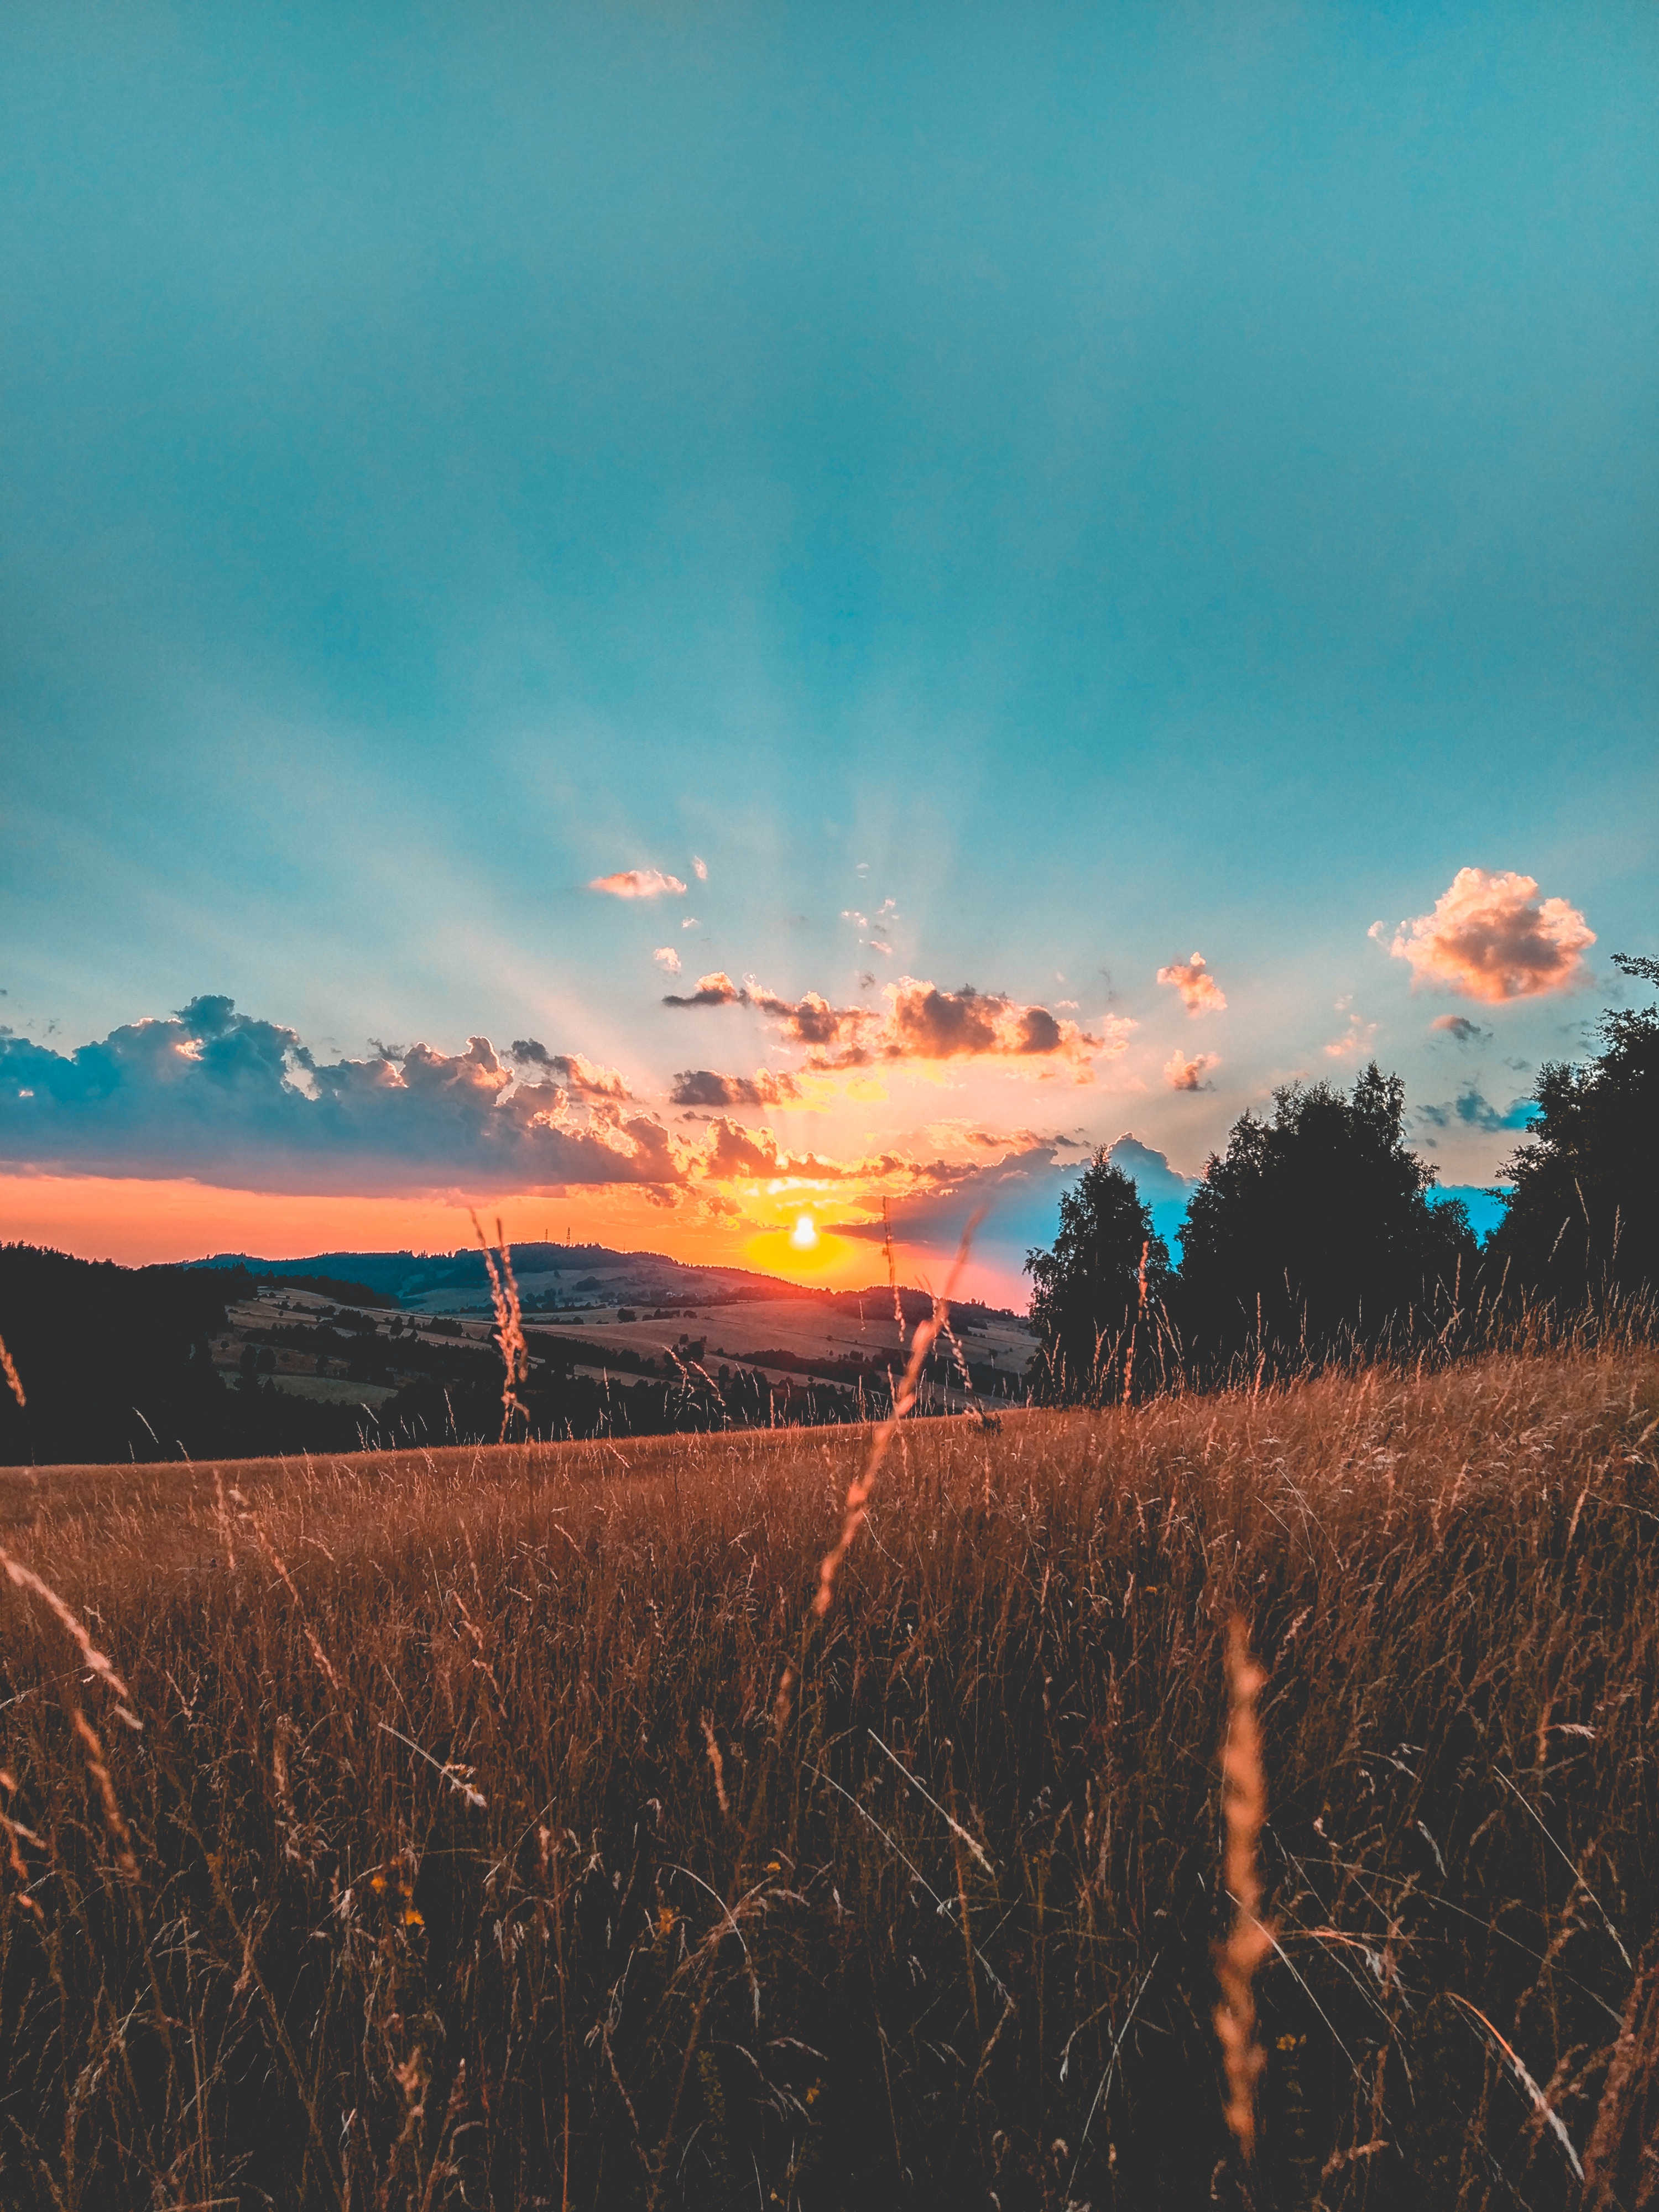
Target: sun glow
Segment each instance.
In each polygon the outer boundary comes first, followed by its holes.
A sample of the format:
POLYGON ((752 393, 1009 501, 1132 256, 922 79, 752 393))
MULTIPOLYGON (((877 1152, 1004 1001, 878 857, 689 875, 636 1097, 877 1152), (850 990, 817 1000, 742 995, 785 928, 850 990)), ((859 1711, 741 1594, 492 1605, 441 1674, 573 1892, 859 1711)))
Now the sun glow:
POLYGON ((813 1250, 818 1243, 818 1234, 815 1221, 810 1214, 803 1213, 798 1218, 789 1241, 793 1249, 798 1251, 805 1252, 813 1250))

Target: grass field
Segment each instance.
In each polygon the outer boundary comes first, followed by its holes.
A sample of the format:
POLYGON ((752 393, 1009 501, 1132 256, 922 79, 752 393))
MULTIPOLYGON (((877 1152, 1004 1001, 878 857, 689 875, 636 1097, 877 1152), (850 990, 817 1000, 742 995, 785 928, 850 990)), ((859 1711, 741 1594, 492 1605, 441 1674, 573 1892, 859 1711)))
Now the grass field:
POLYGON ((1046 2207, 1620 2205, 1659 2203, 1659 1770, 1655 1764, 1659 1673, 1659 1357, 1632 1352, 1483 1361, 1418 1379, 1379 1370, 1278 1391, 903 1427, 821 1626, 808 1602, 866 1439, 843 1429, 197 1467, 9 1471, 0 1480, 0 1542, 81 1616, 120 1684, 89 1668, 46 1596, 0 1583, 0 1797, 11 1865, 0 1905, 0 2200, 9 2207, 1046 2207), (1259 1859, 1274 1943, 1255 1984, 1267 2057, 1252 2170, 1224 2126, 1212 1950, 1233 1911, 1220 1883, 1224 1644, 1238 1615, 1261 1661, 1268 1814, 1259 1859))

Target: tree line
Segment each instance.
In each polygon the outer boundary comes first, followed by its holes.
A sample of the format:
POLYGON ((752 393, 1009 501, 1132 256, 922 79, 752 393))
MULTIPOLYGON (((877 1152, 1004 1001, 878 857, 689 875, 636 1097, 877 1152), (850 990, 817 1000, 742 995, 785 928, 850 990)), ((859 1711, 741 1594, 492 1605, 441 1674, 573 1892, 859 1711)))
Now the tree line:
MULTIPOLYGON (((1503 1220, 1481 1246, 1461 1200, 1434 1197, 1436 1172, 1405 1144, 1405 1085, 1371 1062, 1347 1095, 1325 1082, 1280 1087, 1267 1115, 1243 1114, 1192 1195, 1175 1263, 1131 1180, 1100 1149, 1062 1203, 1054 1246, 1027 1255, 1037 1350, 1028 1378, 1037 1398, 1054 1401, 1138 1396, 1176 1381, 1200 1386, 1250 1371, 1278 1376, 1344 1358, 1478 1340, 1526 1315, 1565 1317, 1650 1304, 1659 1285, 1659 1009, 1607 1012, 1599 1023, 1600 1049, 1583 1061, 1546 1063, 1536 1081, 1531 1129, 1500 1173, 1510 1184, 1503 1220)), ((1659 960, 1616 954, 1617 966, 1632 979, 1659 987, 1659 960)))

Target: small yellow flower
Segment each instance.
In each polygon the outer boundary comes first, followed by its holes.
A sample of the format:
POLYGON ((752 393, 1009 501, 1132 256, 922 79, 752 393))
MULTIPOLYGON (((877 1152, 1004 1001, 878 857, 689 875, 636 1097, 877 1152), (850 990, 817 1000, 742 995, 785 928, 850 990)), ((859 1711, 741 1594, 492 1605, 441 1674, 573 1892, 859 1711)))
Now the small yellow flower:
POLYGON ((777 1858, 767 1862, 765 1871, 769 1874, 775 1874, 781 1871, 781 1863, 777 1858))
POLYGON ((376 1873, 370 1879, 369 1886, 375 1893, 384 1893, 387 1886, 385 1876, 381 1874, 376 1873))
POLYGON ((423 1916, 412 1906, 405 1907, 403 1916, 404 1923, 406 1927, 421 1928, 424 1926, 423 1916))

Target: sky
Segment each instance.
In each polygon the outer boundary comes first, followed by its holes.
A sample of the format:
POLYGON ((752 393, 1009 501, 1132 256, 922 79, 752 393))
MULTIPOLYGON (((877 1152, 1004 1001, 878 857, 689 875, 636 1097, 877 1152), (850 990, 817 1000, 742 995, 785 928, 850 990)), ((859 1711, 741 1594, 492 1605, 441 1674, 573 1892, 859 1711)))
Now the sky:
POLYGON ((1019 1301, 1019 1263, 1092 1146, 1112 1145, 1167 1226, 1234 1121, 1292 1079, 1348 1082, 1370 1056, 1407 1079, 1412 1140, 1453 1189, 1485 1188, 1516 1144, 1539 1062, 1582 1054, 1625 988, 1610 953, 1659 950, 1654 602, 1659 332, 1659 18, 1646 6, 980 5, 101 6, 15 4, 0 36, 0 1233, 125 1261, 466 1242, 471 1218, 848 1283, 879 1275, 884 1200, 909 1277, 938 1279, 980 1209, 971 1286, 1019 1301))

